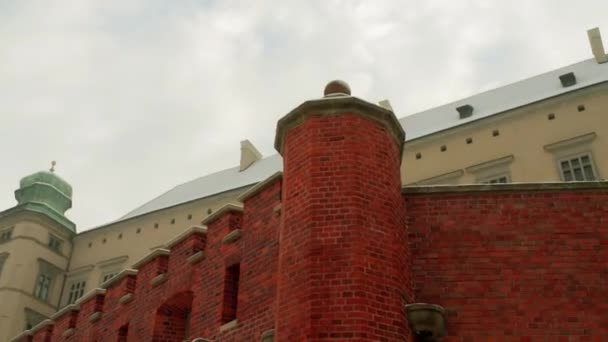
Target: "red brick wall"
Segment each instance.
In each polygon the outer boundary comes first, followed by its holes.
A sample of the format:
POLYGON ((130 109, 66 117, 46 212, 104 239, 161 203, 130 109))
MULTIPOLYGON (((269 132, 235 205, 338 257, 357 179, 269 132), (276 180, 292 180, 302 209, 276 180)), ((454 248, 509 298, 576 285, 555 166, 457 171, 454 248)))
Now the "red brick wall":
POLYGON ((407 235, 404 230, 403 203, 400 193, 400 150, 393 137, 378 123, 354 114, 345 113, 339 116, 312 117, 286 133, 283 151, 284 165, 283 196, 283 223, 280 240, 277 328, 277 340, 282 341, 360 340, 373 341, 403 341, 408 339, 408 329, 404 319, 403 306, 410 296, 407 260, 407 235))
POLYGON ((443 305, 448 311, 448 338, 444 341, 608 341, 608 192, 493 192, 441 194, 404 194, 408 210, 407 218, 412 256, 412 270, 416 301, 443 305))

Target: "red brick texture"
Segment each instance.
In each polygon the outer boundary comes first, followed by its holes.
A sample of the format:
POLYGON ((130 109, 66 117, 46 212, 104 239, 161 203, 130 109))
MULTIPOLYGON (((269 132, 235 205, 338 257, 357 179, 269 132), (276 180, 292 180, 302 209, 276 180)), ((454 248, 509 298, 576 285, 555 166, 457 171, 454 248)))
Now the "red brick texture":
MULTIPOLYGON (((82 299, 79 310, 56 317, 54 323, 33 329, 31 341, 76 341, 99 342, 134 341, 180 342, 200 337, 216 342, 261 341, 262 336, 274 336, 274 341, 414 341, 406 317, 404 305, 419 302, 438 304, 447 309, 447 342, 608 341, 608 190, 600 185, 597 189, 527 190, 510 185, 489 187, 498 191, 459 191, 436 193, 400 189, 400 146, 382 124, 357 114, 333 113, 328 116, 312 116, 285 132, 282 148, 284 163, 284 177, 274 177, 245 199, 243 208, 230 206, 205 222, 208 230, 197 228, 169 245, 169 255, 158 254, 121 279, 107 284, 106 292, 82 299), (76 328, 70 337, 63 333, 71 327, 76 328)), ((20 342, 31 338, 24 334, 20 342)))
POLYGON ((601 192, 490 192, 424 195, 403 194, 408 208, 408 223, 416 301, 442 305, 448 312, 448 337, 444 340, 450 342, 481 341, 608 341, 608 194, 605 190, 601 192))
POLYGON ((404 226, 404 209, 400 191, 400 159, 399 146, 379 123, 347 113, 341 116, 313 117, 287 132, 284 144, 283 223, 280 239, 277 328, 276 338, 281 341, 342 341, 349 340, 372 341, 405 341, 409 335, 403 307, 411 298, 407 236, 404 226))

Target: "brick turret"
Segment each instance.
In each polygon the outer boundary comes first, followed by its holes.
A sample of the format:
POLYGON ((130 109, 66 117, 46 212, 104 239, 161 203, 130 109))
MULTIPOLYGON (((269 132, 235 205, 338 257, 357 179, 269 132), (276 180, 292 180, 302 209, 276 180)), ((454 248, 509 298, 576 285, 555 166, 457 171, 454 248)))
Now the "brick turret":
POLYGON ((359 340, 364 341, 408 341, 410 335, 403 307, 411 298, 411 280, 409 276, 407 235, 404 222, 405 209, 400 190, 400 161, 404 133, 393 112, 350 95, 350 88, 342 81, 333 81, 325 88, 325 98, 305 102, 288 114, 278 122, 275 147, 284 158, 282 198, 282 220, 280 235, 279 268, 276 327, 277 341, 359 340))

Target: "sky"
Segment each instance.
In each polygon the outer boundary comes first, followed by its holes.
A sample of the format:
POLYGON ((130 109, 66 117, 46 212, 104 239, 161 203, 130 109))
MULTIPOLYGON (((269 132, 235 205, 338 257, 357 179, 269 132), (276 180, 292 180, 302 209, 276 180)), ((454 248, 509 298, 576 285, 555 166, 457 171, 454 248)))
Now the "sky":
POLYGON ((265 156, 275 154, 273 143, 277 120, 306 99, 321 97, 325 84, 334 78, 348 81, 355 96, 374 102, 389 98, 398 118, 593 57, 585 30, 599 26, 608 38, 608 1, 518 0, 505 1, 459 0, 392 1, 388 0, 235 1, 97 0, 60 1, 0 0, 0 211, 16 205, 13 193, 22 177, 50 167, 51 160, 57 160, 56 173, 74 186, 73 207, 66 214, 82 231, 110 222, 175 186, 209 173, 239 164, 241 140, 250 139, 265 156))

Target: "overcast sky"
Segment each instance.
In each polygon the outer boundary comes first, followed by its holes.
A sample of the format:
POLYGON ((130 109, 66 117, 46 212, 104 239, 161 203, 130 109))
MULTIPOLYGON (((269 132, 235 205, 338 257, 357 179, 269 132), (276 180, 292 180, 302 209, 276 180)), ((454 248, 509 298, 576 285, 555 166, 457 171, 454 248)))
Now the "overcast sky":
POLYGON ((320 97, 326 82, 335 78, 347 80, 355 95, 374 102, 388 98, 400 117, 592 57, 585 31, 598 25, 608 37, 608 1, 451 1, 361 1, 347 0, 295 1, 227 1, 105 0, 52 1, 0 0, 0 211, 15 205, 13 192, 22 176, 50 167, 50 160, 57 160, 57 173, 74 187, 73 208, 67 213, 81 231, 111 221, 176 185, 208 173, 239 164, 240 140, 250 139, 265 156, 276 153, 272 147, 276 121, 305 99, 320 97))

